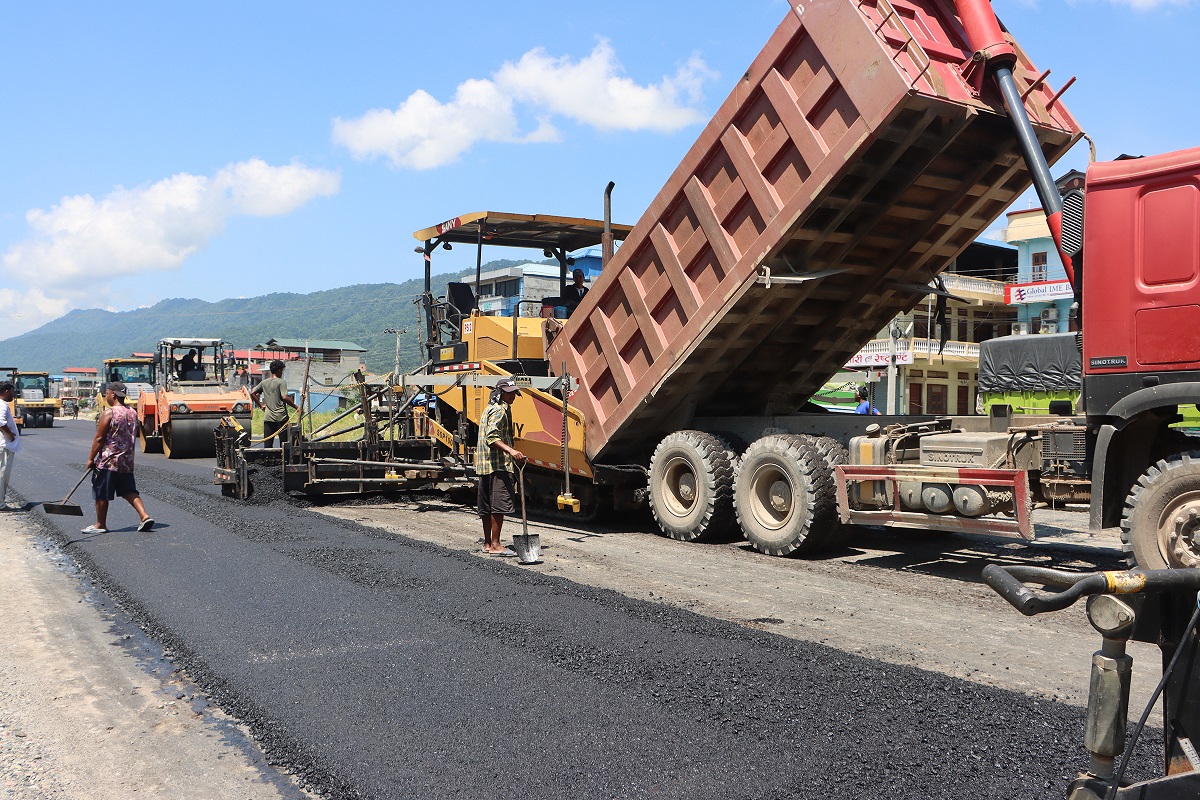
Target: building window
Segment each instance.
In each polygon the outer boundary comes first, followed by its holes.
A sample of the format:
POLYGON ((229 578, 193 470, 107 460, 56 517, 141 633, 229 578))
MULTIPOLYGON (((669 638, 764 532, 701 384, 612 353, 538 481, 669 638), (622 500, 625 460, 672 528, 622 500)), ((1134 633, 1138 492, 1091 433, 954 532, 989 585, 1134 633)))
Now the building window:
POLYGON ((1046 281, 1048 276, 1047 267, 1047 252, 1034 252, 1032 255, 1032 271, 1031 280, 1034 282, 1042 282, 1046 281))

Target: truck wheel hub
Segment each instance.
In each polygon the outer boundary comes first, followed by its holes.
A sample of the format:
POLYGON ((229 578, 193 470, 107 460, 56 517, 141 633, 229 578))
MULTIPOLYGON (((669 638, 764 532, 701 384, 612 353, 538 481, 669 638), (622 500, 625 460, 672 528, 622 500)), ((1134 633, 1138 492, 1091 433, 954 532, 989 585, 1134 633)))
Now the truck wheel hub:
POLYGON ((785 481, 780 480, 774 482, 771 486, 769 494, 770 503, 773 510, 780 513, 785 512, 791 505, 791 486, 785 481))
POLYGON ((1191 568, 1200 567, 1200 501, 1193 501, 1177 509, 1165 531, 1166 537, 1165 543, 1177 564, 1191 568))
POLYGON ((678 494, 681 500, 689 504, 695 499, 695 477, 689 474, 681 477, 678 484, 678 494))

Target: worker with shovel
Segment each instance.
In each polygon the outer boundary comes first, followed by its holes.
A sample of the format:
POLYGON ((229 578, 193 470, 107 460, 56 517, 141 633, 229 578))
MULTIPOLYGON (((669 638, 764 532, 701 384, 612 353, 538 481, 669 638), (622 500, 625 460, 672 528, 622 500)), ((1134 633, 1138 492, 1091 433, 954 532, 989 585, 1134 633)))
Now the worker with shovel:
POLYGON ((88 470, 93 470, 92 485, 97 522, 81 531, 86 534, 107 533, 107 514, 110 501, 119 496, 131 504, 139 516, 138 532, 149 532, 156 523, 145 510, 134 480, 134 443, 138 428, 137 411, 125 405, 127 389, 121 381, 107 384, 105 396, 106 405, 98 421, 96 432, 89 454, 86 466, 88 470))
POLYGON ((480 421, 476 453, 476 470, 479 482, 478 505, 484 532, 484 552, 492 555, 516 557, 515 551, 500 544, 501 531, 505 515, 514 513, 515 477, 515 464, 526 462, 526 456, 515 448, 511 404, 521 392, 513 378, 503 378, 498 383, 480 421))

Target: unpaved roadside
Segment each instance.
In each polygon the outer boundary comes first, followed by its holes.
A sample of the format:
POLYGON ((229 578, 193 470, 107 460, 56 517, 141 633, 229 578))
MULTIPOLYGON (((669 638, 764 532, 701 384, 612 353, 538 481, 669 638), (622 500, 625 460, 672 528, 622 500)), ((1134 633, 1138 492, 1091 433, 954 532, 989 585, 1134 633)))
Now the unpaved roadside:
POLYGON ((85 595, 87 587, 58 553, 32 535, 23 513, 0 514, 0 797, 27 800, 123 800, 133 797, 209 800, 273 800, 303 797, 303 793, 265 765, 262 756, 234 724, 195 695, 192 687, 164 666, 161 676, 138 661, 155 658, 154 647, 133 632, 121 632, 85 595))
MULTIPOLYGON (((1086 514, 1038 512, 1040 543, 1030 544, 1000 537, 890 534, 882 530, 856 529, 847 548, 816 560, 766 557, 753 551, 744 541, 715 544, 682 543, 651 533, 652 520, 637 517, 619 526, 587 526, 541 521, 529 523, 542 542, 543 565, 524 567, 653 602, 665 602, 691 611, 890 663, 910 665, 985 684, 1085 707, 1091 657, 1101 640, 1087 622, 1081 603, 1066 611, 1026 619, 979 581, 986 563, 1021 563, 1081 570, 1120 568, 1119 538, 1114 531, 1086 534, 1086 514)), ((448 547, 479 553, 481 540, 478 517, 462 506, 431 497, 389 504, 326 505, 313 510, 448 547)), ((1134 718, 1142 709, 1160 675, 1158 648, 1135 642, 1129 646, 1136 663, 1130 708, 1134 718)), ((520 529, 520 517, 505 522, 503 539, 507 543, 520 529)))

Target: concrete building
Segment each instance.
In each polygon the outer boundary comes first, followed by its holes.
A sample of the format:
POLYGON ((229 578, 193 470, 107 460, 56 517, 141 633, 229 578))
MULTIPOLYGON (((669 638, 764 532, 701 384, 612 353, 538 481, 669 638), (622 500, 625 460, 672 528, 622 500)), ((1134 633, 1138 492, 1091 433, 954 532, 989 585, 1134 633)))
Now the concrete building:
MULTIPOLYGON (((555 264, 525 263, 481 273, 477 304, 481 313, 500 316, 540 316, 543 299, 559 296, 560 290, 559 266, 555 264)), ((599 248, 590 248, 571 254, 574 262, 569 269, 582 269, 585 274, 585 285, 590 286, 600 274, 601 253, 599 248)))
POLYGON ((1074 299, 1072 288, 1066 276, 1066 272, 1055 246, 1043 211, 1039 208, 1008 213, 1007 241, 1018 248, 1018 273, 1016 283, 1006 288, 1006 301, 1014 306, 1017 312, 1017 333, 1043 333, 1066 332, 1070 330, 1069 311, 1074 299))
POLYGON ((306 368, 306 353, 310 362, 307 366, 311 411, 334 411, 341 402, 343 388, 350 382, 348 378, 362 366, 362 355, 368 351, 355 343, 335 340, 273 338, 251 349, 251 366, 256 368, 252 375, 251 389, 267 373, 270 361, 277 358, 285 363, 284 377, 289 387, 297 392, 303 388, 306 368))
POLYGON ((981 239, 969 246, 942 276, 946 291, 960 299, 947 299, 944 326, 937 319, 937 296, 931 295, 910 312, 899 317, 856 355, 815 400, 845 407, 848 385, 867 383, 872 389, 872 403, 886 414, 890 404, 896 414, 975 414, 980 343, 994 337, 1013 334, 1017 311, 1005 302, 1005 286, 1017 280, 1019 251, 1005 243, 981 239), (894 354, 898 375, 894 386, 889 386, 886 372, 894 354), (943 332, 947 341, 941 348, 943 332))

